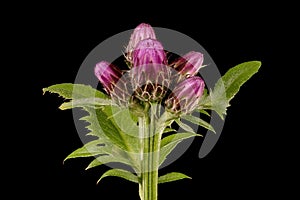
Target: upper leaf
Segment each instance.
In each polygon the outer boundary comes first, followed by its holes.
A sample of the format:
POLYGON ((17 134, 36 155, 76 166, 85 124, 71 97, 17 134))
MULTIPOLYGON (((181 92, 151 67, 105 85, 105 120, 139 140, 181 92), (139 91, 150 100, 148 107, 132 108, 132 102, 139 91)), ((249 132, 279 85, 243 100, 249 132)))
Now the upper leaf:
POLYGON ((90 126, 88 126, 88 129, 92 131, 92 135, 100 137, 106 139, 106 142, 110 142, 111 144, 115 145, 128 152, 128 153, 139 152, 139 149, 138 144, 139 146, 138 138, 129 135, 124 133, 123 131, 119 129, 111 119, 109 119, 107 114, 100 109, 96 109, 85 107, 84 108, 89 114, 89 116, 83 118, 81 118, 90 123, 90 126))
POLYGON ((209 123, 198 117, 196 117, 192 115, 185 115, 181 116, 182 118, 191 122, 198 125, 203 127, 214 132, 215 134, 215 130, 214 129, 209 123))
POLYGON ((106 105, 113 105, 113 103, 110 99, 94 98, 82 98, 80 99, 75 99, 68 102, 63 103, 59 108, 62 110, 71 109, 77 107, 83 107, 87 106, 92 107, 96 107, 94 108, 100 107, 106 105))
MULTIPOLYGON (((252 61, 248 62, 245 62, 238 65, 228 70, 228 71, 222 78, 222 80, 224 84, 226 92, 226 96, 229 102, 235 95, 236 95, 242 85, 256 73, 257 73, 261 65, 261 61, 252 61)), ((215 84, 218 85, 218 84, 219 83, 215 84)))
POLYGON ((191 133, 195 133, 196 134, 192 127, 190 127, 190 126, 186 124, 181 121, 179 120, 181 119, 175 119, 175 121, 179 126, 180 127, 184 130, 191 133))
POLYGON ((242 85, 248 80, 256 73, 257 73, 261 65, 261 61, 251 61, 249 62, 245 62, 238 65, 228 70, 225 75, 220 78, 215 85, 213 90, 210 90, 210 94, 204 94, 201 99, 199 105, 199 109, 210 109, 216 111, 222 119, 223 119, 227 109, 230 105, 229 103, 232 98, 236 95, 242 85))
POLYGON ((75 99, 88 98, 95 97, 107 99, 108 98, 107 95, 106 95, 98 90, 95 89, 88 85, 80 84, 67 83, 64 83, 60 84, 56 84, 46 88, 43 88, 43 92, 45 93, 46 92, 55 93, 62 97, 66 99, 75 99))
POLYGON ((136 119, 134 119, 132 115, 129 110, 129 109, 122 107, 112 106, 111 109, 112 115, 108 117, 110 118, 108 119, 112 119, 119 128, 125 133, 132 136, 138 137, 139 127, 138 127, 136 119))

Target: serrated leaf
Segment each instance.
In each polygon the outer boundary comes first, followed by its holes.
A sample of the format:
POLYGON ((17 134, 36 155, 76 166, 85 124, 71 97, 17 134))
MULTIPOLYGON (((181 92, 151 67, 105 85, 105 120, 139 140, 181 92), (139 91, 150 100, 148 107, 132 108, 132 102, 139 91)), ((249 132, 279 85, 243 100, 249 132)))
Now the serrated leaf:
MULTIPOLYGON (((139 142, 138 138, 133 137, 129 135, 125 134, 121 131, 115 125, 107 116, 101 109, 96 109, 88 107, 84 107, 84 110, 88 112, 88 115, 80 119, 89 123, 90 124, 86 127, 91 131, 87 134, 98 137, 105 145, 109 146, 109 150, 108 154, 114 159, 117 158, 122 163, 126 164, 130 166, 136 170, 140 170, 140 164, 136 156, 139 151, 139 142)), ((105 161, 101 161, 102 158, 98 158, 100 159, 101 162, 108 162, 107 157, 105 161)), ((111 160, 110 162, 114 162, 116 160, 111 160)))
POLYGON ((164 137, 161 141, 161 147, 160 152, 159 165, 160 165, 164 162, 166 158, 179 143, 184 140, 193 137, 198 136, 202 136, 202 135, 189 132, 183 133, 175 133, 166 137, 164 137))
POLYGON ((192 128, 188 125, 182 122, 178 119, 175 119, 175 121, 179 126, 180 127, 184 130, 188 132, 190 132, 196 134, 192 128))
MULTIPOLYGON (((89 114, 81 118, 90 124, 86 128, 90 131, 87 135, 97 136, 104 146, 100 146, 97 144, 91 147, 88 144, 70 154, 66 159, 81 157, 99 156, 95 162, 88 166, 88 168, 98 165, 110 162, 118 162, 129 165, 134 169, 140 171, 139 166, 140 164, 135 156, 135 152, 139 152, 139 144, 138 139, 125 133, 118 127, 113 119, 109 119, 112 113, 111 111, 114 104, 112 104, 108 96, 95 89, 90 86, 79 84, 64 83, 66 84, 57 84, 43 89, 43 92, 55 93, 68 100, 73 99, 69 102, 66 102, 61 105, 60 109, 68 109, 76 107, 81 107, 89 114), (100 107, 102 109, 94 109, 100 107)), ((99 143, 94 141, 92 142, 99 143)))
POLYGON ((84 106, 93 107, 98 107, 107 105, 111 105, 115 104, 109 99, 95 98, 81 98, 83 99, 78 99, 72 100, 68 102, 63 103, 59 108, 62 110, 71 109, 77 107, 86 107, 84 106))
POLYGON ((103 146, 99 146, 101 143, 102 142, 98 140, 94 140, 86 144, 82 147, 74 151, 65 158, 64 161, 65 161, 71 158, 86 157, 95 156, 101 154, 105 154, 105 147, 103 146))
POLYGON ((219 116, 223 119, 226 114, 227 107, 230 106, 229 102, 237 93, 242 85, 248 80, 256 73, 257 73, 262 63, 258 61, 251 61, 249 62, 242 63, 228 70, 225 75, 220 78, 215 85, 213 90, 211 90, 209 95, 203 95, 200 101, 199 105, 199 109, 210 109, 216 111, 219 116))
POLYGON ((85 107, 84 109, 89 112, 91 117, 89 117, 83 118, 93 126, 89 126, 89 129, 93 129, 92 130, 94 134, 99 134, 99 137, 101 137, 101 134, 105 134, 106 138, 113 144, 128 152, 139 152, 138 144, 139 144, 138 140, 139 139, 134 137, 127 134, 125 134, 116 126, 115 125, 102 110, 98 109, 89 108, 85 107))
POLYGON ((191 122, 192 123, 196 124, 205 128, 212 131, 212 132, 216 133, 213 127, 208 123, 202 119, 198 117, 196 117, 192 115, 182 115, 184 116, 180 116, 184 119, 191 122))
POLYGON ((164 183, 175 181, 183 179, 190 179, 192 178, 182 173, 176 172, 172 172, 170 173, 169 173, 165 175, 161 176, 158 178, 158 182, 159 184, 164 183))
POLYGON ((93 140, 82 147, 76 150, 67 156, 64 161, 73 158, 87 157, 98 156, 95 160, 91 162, 91 164, 86 169, 100 165, 100 161, 102 165, 103 164, 104 164, 112 162, 117 162, 125 164, 132 167, 132 163, 131 163, 127 153, 116 146, 112 145, 108 144, 110 143, 104 145, 102 141, 100 140, 93 140))
POLYGON ((224 119, 224 115, 226 115, 227 107, 231 106, 230 105, 228 100, 226 96, 226 92, 224 86, 223 86, 221 81, 215 85, 214 90, 210 92, 210 96, 207 98, 210 98, 211 102, 211 109, 215 111, 222 119, 224 119), (219 85, 221 86, 218 86, 219 85))
POLYGON ((132 114, 130 113, 129 109, 121 107, 113 106, 111 110, 113 114, 113 115, 109 117, 109 118, 114 120, 115 124, 125 133, 132 136, 137 137, 138 137, 139 128, 136 121, 132 118, 132 114))
POLYGON ((228 70, 226 73, 222 78, 226 91, 226 96, 229 102, 235 95, 236 95, 242 85, 248 80, 256 73, 257 73, 261 65, 261 61, 251 61, 249 62, 245 62, 238 65, 228 70))
POLYGON ((89 98, 94 97, 106 99, 108 96, 98 90, 95 89, 88 85, 80 84, 67 83, 63 83, 61 84, 56 84, 43 89, 43 93, 47 92, 54 93, 55 93, 62 97, 66 99, 72 99, 89 98))
POLYGON ((106 171, 100 178, 97 182, 98 183, 104 178, 109 176, 113 176, 122 178, 135 183, 139 183, 139 181, 138 177, 134 174, 128 171, 121 169, 113 169, 106 171))

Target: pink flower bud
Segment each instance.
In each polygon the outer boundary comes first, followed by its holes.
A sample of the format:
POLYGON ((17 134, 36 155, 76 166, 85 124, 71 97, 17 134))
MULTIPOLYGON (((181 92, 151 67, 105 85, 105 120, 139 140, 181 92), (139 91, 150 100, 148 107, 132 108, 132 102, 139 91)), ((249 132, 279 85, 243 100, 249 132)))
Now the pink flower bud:
POLYGON ((146 39, 141 41, 140 41, 136 47, 133 53, 133 65, 134 67, 139 66, 150 64, 161 64, 165 65, 166 63, 166 54, 161 43, 159 41, 152 39, 146 39))
POLYGON ((136 27, 131 35, 128 45, 126 48, 127 58, 128 61, 132 61, 132 53, 133 51, 141 40, 148 39, 156 39, 156 37, 155 33, 153 29, 150 25, 145 23, 142 23, 136 27))
POLYGON ((109 94, 112 92, 115 85, 120 78, 121 78, 122 74, 121 70, 112 64, 109 63, 105 61, 100 61, 102 62, 97 63, 94 69, 94 72, 96 76, 99 80, 103 86, 105 91, 109 94))
POLYGON ((195 77, 191 77, 180 82, 174 89, 165 102, 165 105, 167 109, 171 112, 176 113, 191 113, 197 106, 203 93, 205 85, 204 81, 200 78, 200 77, 196 76, 195 77))
POLYGON ((180 75, 184 77, 188 77, 196 75, 202 66, 204 58, 203 59, 203 54, 199 52, 191 51, 178 59, 172 64, 170 65, 176 70, 177 70, 180 75))

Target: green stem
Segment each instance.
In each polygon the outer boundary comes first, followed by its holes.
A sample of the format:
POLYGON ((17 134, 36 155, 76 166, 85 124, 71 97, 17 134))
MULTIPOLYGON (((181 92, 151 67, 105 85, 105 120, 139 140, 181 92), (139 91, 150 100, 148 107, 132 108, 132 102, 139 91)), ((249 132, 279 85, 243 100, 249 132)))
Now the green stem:
POLYGON ((141 160, 141 168, 139 189, 140 195, 141 200, 157 200, 158 184, 158 178, 159 156, 160 139, 161 135, 156 133, 157 113, 158 104, 151 104, 150 111, 150 116, 140 117, 139 120, 139 127, 141 146, 140 158, 141 160))

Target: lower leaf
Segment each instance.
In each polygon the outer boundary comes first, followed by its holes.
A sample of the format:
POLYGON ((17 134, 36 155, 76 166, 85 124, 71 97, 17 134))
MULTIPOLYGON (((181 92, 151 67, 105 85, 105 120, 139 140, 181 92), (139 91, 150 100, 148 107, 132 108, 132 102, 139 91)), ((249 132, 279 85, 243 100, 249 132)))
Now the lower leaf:
POLYGON ((165 175, 161 176, 158 178, 158 182, 159 184, 164 183, 171 182, 183 179, 190 179, 192 178, 182 173, 176 172, 172 172, 170 173, 169 173, 165 175))
POLYGON ((113 169, 106 171, 100 178, 97 182, 97 184, 104 178, 109 176, 113 176, 122 178, 135 183, 139 183, 139 181, 138 177, 134 174, 128 171, 121 169, 113 169))

